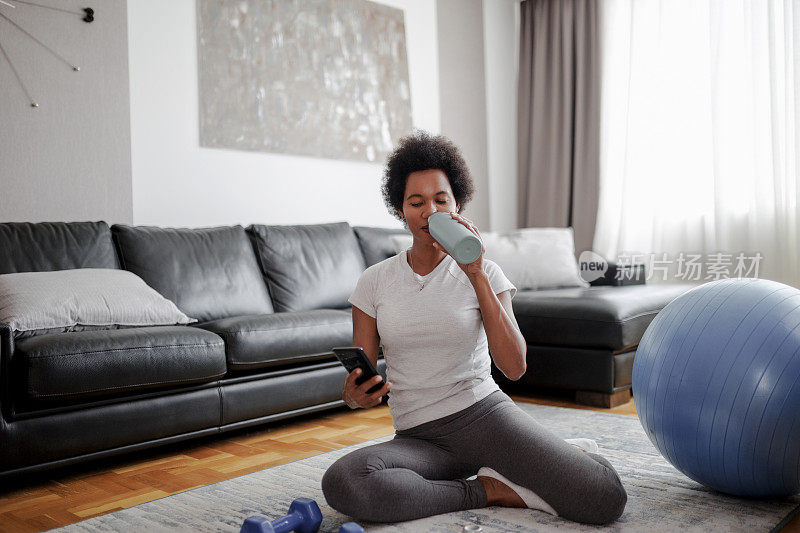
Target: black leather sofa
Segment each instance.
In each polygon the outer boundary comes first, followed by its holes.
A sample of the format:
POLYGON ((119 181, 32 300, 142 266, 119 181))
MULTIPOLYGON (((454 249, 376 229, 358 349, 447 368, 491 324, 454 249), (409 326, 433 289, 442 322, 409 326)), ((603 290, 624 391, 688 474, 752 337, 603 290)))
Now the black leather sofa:
MULTIPOLYGON (((632 395, 631 385, 634 356, 639 341, 656 314, 668 303, 694 286, 683 284, 645 285, 643 266, 636 281, 626 281, 624 285, 594 283, 590 288, 566 288, 519 292, 513 300, 513 308, 520 328, 527 342, 527 371, 521 379, 511 383, 495 368, 494 377, 502 387, 534 387, 567 389, 575 393, 574 400, 582 404, 610 408, 629 401, 632 395)), ((613 277, 614 267, 612 263, 610 271, 613 277)))
MULTIPOLYGON (((389 235, 404 231, 351 226, 346 223, 297 226, 241 226, 195 229, 113 226, 102 223, 0 223, 0 274, 85 268, 123 268, 133 272, 199 322, 188 326, 166 326, 51 333, 16 337, 7 325, 0 326, 0 478, 236 429, 339 406, 344 371, 330 352, 330 347, 352 343, 351 311, 347 299, 363 269, 394 254, 389 235)), ((516 315, 528 343, 528 372, 521 383, 568 388, 611 397, 629 388, 634 348, 653 315, 686 288, 638 286, 520 292, 513 301, 516 315)))

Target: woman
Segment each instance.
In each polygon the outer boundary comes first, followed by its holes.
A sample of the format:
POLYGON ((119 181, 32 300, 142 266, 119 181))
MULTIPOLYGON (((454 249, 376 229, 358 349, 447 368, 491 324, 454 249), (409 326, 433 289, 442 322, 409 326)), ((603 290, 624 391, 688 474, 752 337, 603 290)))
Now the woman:
POLYGON ((352 408, 370 408, 391 390, 389 404, 396 432, 393 440, 357 450, 336 461, 323 476, 322 487, 327 503, 342 513, 365 521, 392 522, 487 506, 532 507, 575 521, 600 525, 616 520, 622 513, 628 497, 613 467, 601 456, 579 449, 597 446, 585 438, 573 445, 555 436, 523 411, 501 391, 490 375, 491 361, 510 379, 519 379, 526 371, 526 343, 516 323, 511 303, 516 290, 496 264, 481 257, 469 265, 458 264, 428 233, 427 218, 436 211, 446 212, 479 236, 478 228, 459 214, 474 193, 471 176, 457 147, 443 137, 419 132, 403 139, 387 161, 382 192, 390 211, 404 221, 413 236, 412 248, 365 270, 349 300, 353 306, 353 344, 362 348, 375 365, 382 343, 388 381, 372 395, 365 392, 382 379, 378 376, 356 387, 357 370, 346 377, 342 399, 352 408))

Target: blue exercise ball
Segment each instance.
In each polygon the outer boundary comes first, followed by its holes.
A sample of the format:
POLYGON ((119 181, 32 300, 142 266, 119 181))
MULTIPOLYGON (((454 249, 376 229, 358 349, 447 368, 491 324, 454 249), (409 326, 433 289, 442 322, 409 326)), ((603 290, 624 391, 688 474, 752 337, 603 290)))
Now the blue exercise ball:
POLYGON ((639 419, 651 442, 670 463, 693 480, 721 492, 739 496, 762 498, 791 496, 800 492, 800 290, 777 282, 757 279, 726 279, 705 284, 691 290, 670 303, 655 317, 642 338, 635 355, 632 382, 635 404, 639 419))

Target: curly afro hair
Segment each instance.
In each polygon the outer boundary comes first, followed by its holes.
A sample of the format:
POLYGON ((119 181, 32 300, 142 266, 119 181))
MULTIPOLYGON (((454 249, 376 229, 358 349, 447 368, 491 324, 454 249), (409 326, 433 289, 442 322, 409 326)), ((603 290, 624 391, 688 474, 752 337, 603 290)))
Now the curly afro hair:
POLYGON ((395 149, 388 157, 382 183, 382 193, 384 201, 391 214, 402 221, 397 211, 402 210, 407 179, 410 173, 424 170, 437 169, 443 171, 448 179, 460 212, 471 199, 474 193, 474 187, 472 177, 458 147, 446 137, 439 135, 434 136, 422 130, 418 130, 401 139, 395 149))

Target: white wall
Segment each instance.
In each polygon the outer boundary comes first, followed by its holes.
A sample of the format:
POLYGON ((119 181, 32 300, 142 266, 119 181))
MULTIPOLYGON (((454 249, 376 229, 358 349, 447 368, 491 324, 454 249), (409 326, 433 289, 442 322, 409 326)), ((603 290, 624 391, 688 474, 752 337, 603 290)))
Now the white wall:
POLYGON ((490 226, 493 231, 505 231, 517 228, 517 181, 518 177, 517 156, 517 92, 518 82, 519 0, 484 0, 483 5, 487 140, 490 226))
MULTIPOLYGON (((362 163, 199 147, 196 29, 195 0, 136 0, 128 3, 133 209, 133 222, 138 225, 185 226, 262 223, 275 224, 316 223, 345 220, 358 225, 401 226, 385 209, 379 190, 382 170, 381 164, 362 163)), ((384 0, 383 3, 404 9, 414 126, 436 133, 440 132, 439 91, 435 2, 424 0, 384 0)))
POLYGON ((460 147, 474 180, 476 194, 462 213, 480 229, 490 229, 489 178, 487 140, 485 74, 482 0, 437 0, 439 42, 441 131, 460 147))
POLYGON ((517 228, 517 140, 518 0, 437 0, 442 132, 460 146, 475 180, 476 194, 463 213, 482 230, 505 231, 517 228))

